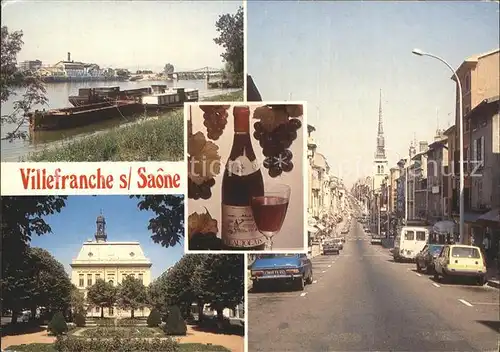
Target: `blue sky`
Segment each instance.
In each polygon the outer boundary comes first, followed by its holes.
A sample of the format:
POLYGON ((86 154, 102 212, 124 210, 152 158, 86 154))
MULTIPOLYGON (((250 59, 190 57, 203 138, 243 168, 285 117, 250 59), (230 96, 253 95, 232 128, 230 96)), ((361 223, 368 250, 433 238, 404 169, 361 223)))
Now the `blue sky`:
POLYGON ((102 209, 106 222, 108 241, 139 241, 146 256, 153 264, 151 269, 153 278, 157 277, 181 258, 183 254, 183 243, 173 248, 165 248, 151 240, 151 233, 147 228, 150 219, 155 214, 147 211, 139 211, 137 207, 138 198, 131 199, 127 196, 116 196, 68 196, 66 205, 61 212, 46 217, 45 219, 52 229, 52 233, 40 236, 33 236, 31 246, 45 248, 60 262, 65 266, 66 270, 70 273, 69 264, 77 255, 83 243, 88 239, 94 239, 96 228, 96 218, 102 209))
POLYGON ((448 128, 454 121, 454 106, 455 88, 449 69, 437 60, 413 55, 411 51, 416 47, 444 58, 456 69, 466 57, 498 48, 499 38, 498 3, 488 2, 312 2, 277 2, 249 1, 248 6, 248 41, 247 54, 248 70, 265 100, 299 100, 308 101, 308 121, 317 128, 315 135, 319 151, 325 155, 334 172, 351 185, 358 177, 369 175, 375 151, 379 104, 379 89, 382 89, 382 104, 386 146, 390 166, 394 166, 398 159, 407 155, 410 141, 415 139, 432 141, 438 124, 440 128, 448 128))
POLYGON ((238 1, 198 1, 194 2, 156 1, 8 1, 2 3, 2 25, 8 26, 9 30, 23 30, 25 43, 21 52, 18 56, 18 61, 39 59, 48 64, 53 64, 66 58, 67 52, 71 52, 73 60, 96 63, 103 67, 123 67, 135 70, 148 68, 157 71, 162 69, 169 61, 178 70, 190 70, 206 67, 223 67, 220 55, 223 49, 213 42, 213 38, 218 36, 214 25, 220 14, 235 13, 242 2, 238 1))

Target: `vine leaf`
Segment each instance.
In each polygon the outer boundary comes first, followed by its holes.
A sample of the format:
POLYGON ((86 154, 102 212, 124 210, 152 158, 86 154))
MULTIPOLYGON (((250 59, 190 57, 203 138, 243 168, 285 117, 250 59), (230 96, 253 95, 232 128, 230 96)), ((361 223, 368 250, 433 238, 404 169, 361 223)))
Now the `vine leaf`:
POLYGON ((191 239, 194 234, 206 234, 211 233, 218 234, 218 225, 217 220, 213 219, 207 209, 206 213, 192 213, 188 218, 188 238, 191 239))
POLYGON ((218 153, 219 148, 215 143, 206 140, 204 135, 202 132, 198 132, 193 135, 189 136, 188 141, 188 176, 195 184, 199 185, 210 179, 215 178, 220 172, 220 160, 221 158, 218 153))

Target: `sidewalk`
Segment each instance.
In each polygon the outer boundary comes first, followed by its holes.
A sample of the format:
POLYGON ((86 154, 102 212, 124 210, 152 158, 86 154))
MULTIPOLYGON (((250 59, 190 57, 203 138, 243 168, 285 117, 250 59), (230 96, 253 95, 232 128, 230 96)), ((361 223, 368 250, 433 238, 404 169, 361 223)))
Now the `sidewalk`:
POLYGON ((487 281, 487 285, 496 288, 500 288, 500 274, 498 269, 498 265, 494 265, 486 269, 488 270, 487 271, 486 277, 487 281))

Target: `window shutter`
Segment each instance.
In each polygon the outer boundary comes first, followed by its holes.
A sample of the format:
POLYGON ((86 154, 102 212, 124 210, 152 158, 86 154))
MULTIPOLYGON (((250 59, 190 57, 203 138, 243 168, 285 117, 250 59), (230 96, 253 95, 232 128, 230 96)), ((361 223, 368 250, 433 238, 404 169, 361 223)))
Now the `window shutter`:
POLYGON ((482 136, 481 139, 481 160, 483 166, 484 164, 484 160, 485 145, 484 141, 485 142, 484 136, 482 136))

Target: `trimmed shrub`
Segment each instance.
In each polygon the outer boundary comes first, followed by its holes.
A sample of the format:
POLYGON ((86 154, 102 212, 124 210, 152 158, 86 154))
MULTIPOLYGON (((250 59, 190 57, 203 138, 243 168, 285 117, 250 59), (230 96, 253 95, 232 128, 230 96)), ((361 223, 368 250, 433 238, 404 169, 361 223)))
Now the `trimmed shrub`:
POLYGON ((48 330, 50 334, 58 336, 63 334, 67 332, 68 331, 68 327, 64 318, 63 314, 60 312, 56 312, 49 323, 48 328, 48 330))
POLYGON ((165 326, 164 325, 163 329, 166 335, 186 335, 187 331, 187 326, 185 321, 178 306, 172 306, 168 308, 168 313, 165 326))
POLYGON ((84 327, 86 323, 86 319, 84 315, 80 313, 75 313, 74 318, 74 323, 75 323, 77 327, 84 327))
POLYGON ((154 308, 150 313, 147 319, 147 325, 150 327, 156 327, 160 325, 161 323, 161 315, 158 310, 154 308))
POLYGON ((116 326, 121 327, 139 326, 144 325, 145 321, 145 320, 134 318, 135 319, 127 318, 123 318, 121 319, 117 319, 116 322, 116 326))
POLYGON ((83 339, 70 336, 59 336, 55 343, 55 347, 58 352, 127 352, 131 351, 152 352, 156 352, 160 351, 165 352, 179 352, 179 344, 172 339, 163 339, 155 338, 150 340, 142 339, 117 338, 105 339, 83 339))

